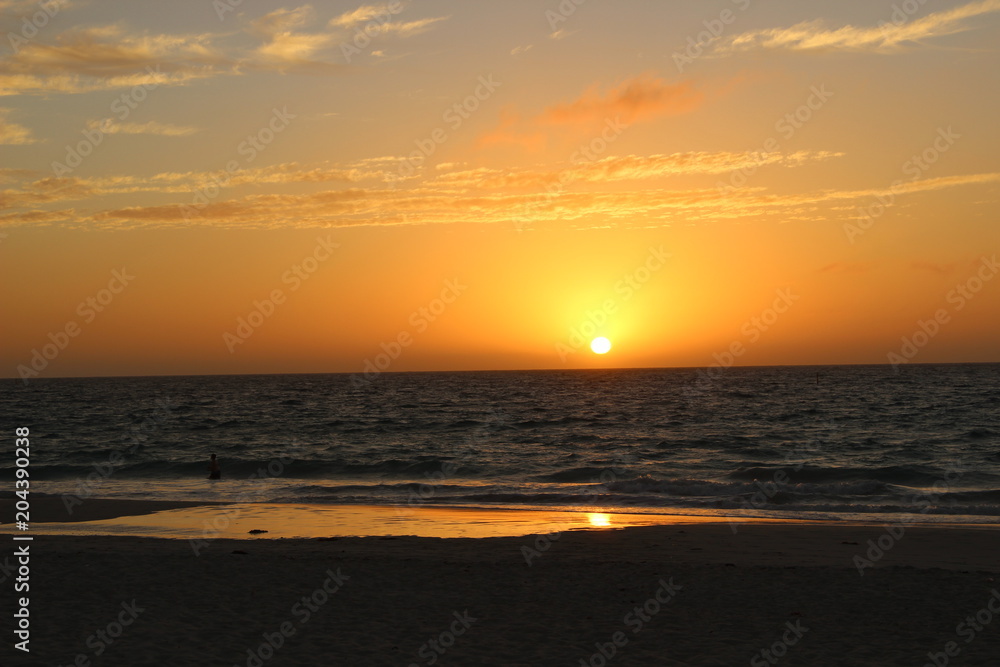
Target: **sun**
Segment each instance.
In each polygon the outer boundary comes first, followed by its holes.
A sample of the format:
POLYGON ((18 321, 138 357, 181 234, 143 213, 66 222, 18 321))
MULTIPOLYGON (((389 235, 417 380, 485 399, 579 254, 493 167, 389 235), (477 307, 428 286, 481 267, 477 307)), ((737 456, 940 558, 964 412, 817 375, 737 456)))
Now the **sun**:
POLYGON ((611 342, 605 337, 597 337, 591 341, 590 347, 594 353, 602 355, 607 353, 611 348, 611 342))

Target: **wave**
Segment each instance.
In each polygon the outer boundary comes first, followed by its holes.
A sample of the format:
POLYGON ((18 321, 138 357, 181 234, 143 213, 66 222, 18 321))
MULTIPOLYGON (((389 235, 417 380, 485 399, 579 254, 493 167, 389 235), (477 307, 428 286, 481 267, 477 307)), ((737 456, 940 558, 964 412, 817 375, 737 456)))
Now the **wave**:
MULTIPOLYGON (((451 457, 419 457, 415 460, 388 459, 372 463, 346 462, 342 460, 292 460, 277 457, 253 460, 220 457, 224 478, 232 479, 277 477, 290 478, 321 478, 342 476, 393 475, 406 478, 446 473, 450 476, 460 472, 464 475, 477 474, 477 468, 463 461, 459 466, 451 457)), ((196 478, 207 473, 207 459, 181 462, 150 461, 112 465, 105 459, 103 463, 83 464, 31 464, 32 478, 40 480, 61 480, 77 478, 154 478, 175 479, 196 478)), ((0 474, 7 474, 13 468, 0 466, 0 474)))
POLYGON ((825 484, 807 483, 778 484, 771 481, 737 482, 719 482, 707 480, 691 479, 660 480, 649 476, 643 476, 632 479, 612 482, 606 485, 610 491, 635 494, 646 493, 653 493, 677 496, 732 496, 751 495, 761 493, 768 497, 773 497, 776 493, 793 494, 799 497, 822 496, 849 496, 881 495, 890 492, 890 485, 872 480, 857 482, 845 482, 825 484))
POLYGON ((919 465, 901 465, 877 467, 865 467, 837 466, 829 467, 810 465, 786 465, 741 467, 729 472, 727 476, 733 479, 750 480, 773 480, 779 473, 783 473, 788 479, 801 482, 863 481, 868 480, 907 485, 932 485, 945 479, 948 471, 931 466, 919 465))
POLYGON ((534 477, 538 481, 559 482, 598 482, 611 473, 613 474, 609 467, 581 467, 554 472, 534 477))

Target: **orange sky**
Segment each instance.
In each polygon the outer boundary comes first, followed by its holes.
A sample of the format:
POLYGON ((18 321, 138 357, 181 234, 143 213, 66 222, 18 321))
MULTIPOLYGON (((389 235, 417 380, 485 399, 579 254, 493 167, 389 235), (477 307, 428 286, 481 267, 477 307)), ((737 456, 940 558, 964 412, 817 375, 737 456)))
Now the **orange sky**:
POLYGON ((790 2, 585 3, 568 15, 557 3, 415 3, 240 6, 218 17, 209 2, 167 13, 144 3, 63 3, 28 39, 23 16, 39 23, 36 3, 4 0, 2 32, 23 35, 0 55, 0 200, 0 267, 4 374, 13 377, 141 374, 620 367, 968 361, 1000 361, 997 231, 1000 1, 939 3, 910 15, 894 14, 893 3, 845 2, 824 11, 790 2), (585 347, 595 334, 611 338, 613 350, 601 358, 585 347))

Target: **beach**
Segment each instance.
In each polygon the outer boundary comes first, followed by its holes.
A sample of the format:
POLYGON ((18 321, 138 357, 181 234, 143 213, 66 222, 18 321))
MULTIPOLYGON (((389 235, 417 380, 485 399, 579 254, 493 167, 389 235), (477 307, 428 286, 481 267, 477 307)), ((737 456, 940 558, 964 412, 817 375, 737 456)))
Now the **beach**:
MULTIPOLYGON (((937 664, 990 665, 1000 653, 1000 614, 999 580, 1000 531, 993 527, 895 526, 891 542, 884 524, 740 522, 677 519, 673 524, 488 538, 449 538, 386 536, 297 539, 213 539, 195 553, 190 540, 127 537, 45 535, 43 522, 31 543, 31 656, 18 653, 13 664, 82 665, 542 665, 910 665, 937 664)), ((10 613, 10 596, 4 596, 4 615, 10 613)))

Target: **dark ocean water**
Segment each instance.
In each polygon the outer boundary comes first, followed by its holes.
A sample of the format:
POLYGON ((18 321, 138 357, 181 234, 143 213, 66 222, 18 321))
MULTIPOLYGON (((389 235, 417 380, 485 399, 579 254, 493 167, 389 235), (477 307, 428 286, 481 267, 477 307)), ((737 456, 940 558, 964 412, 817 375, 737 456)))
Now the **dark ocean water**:
POLYGON ((872 518, 871 514, 910 514, 930 520, 995 521, 1000 515, 1000 364, 904 366, 897 375, 890 366, 785 367, 701 370, 692 369, 384 374, 366 385, 341 374, 70 379, 0 380, 0 408, 10 446, 0 466, 4 479, 13 479, 13 428, 31 428, 33 493, 79 496, 279 502, 409 504, 605 509, 613 510, 837 518, 872 518), (206 480, 210 452, 217 453, 224 473, 220 482, 206 480))

